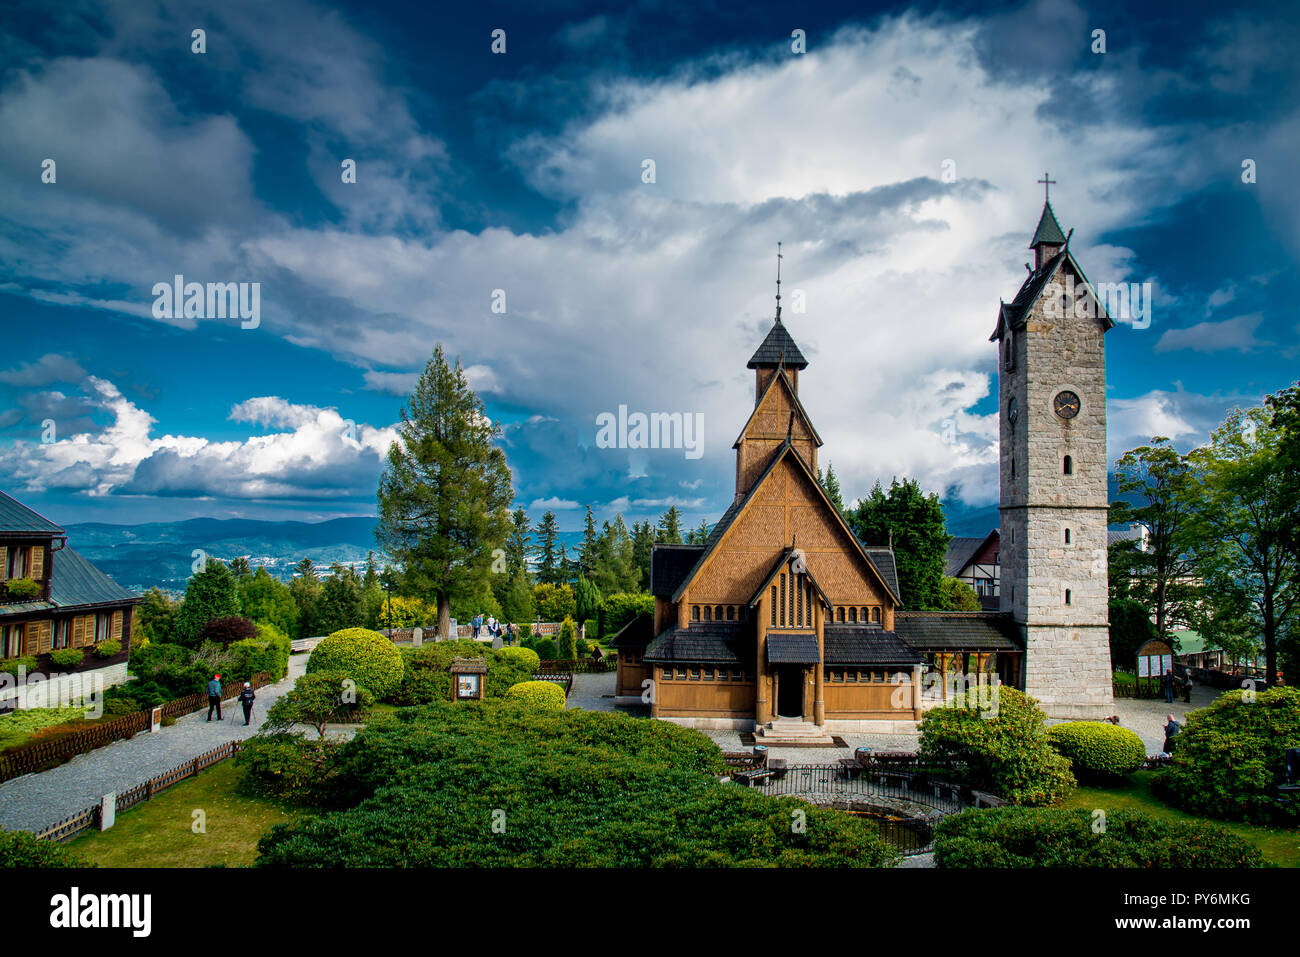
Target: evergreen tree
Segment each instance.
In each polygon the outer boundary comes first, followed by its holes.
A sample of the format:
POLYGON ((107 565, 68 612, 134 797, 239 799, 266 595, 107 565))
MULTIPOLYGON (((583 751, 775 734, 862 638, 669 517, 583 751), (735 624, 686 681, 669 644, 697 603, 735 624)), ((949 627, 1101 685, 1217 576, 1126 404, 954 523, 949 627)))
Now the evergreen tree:
POLYGON ((707 543, 710 531, 707 520, 702 519, 700 525, 688 534, 687 544, 698 545, 703 545, 707 543))
POLYGON ((218 559, 208 559, 201 570, 190 577, 175 623, 175 641, 197 648, 203 627, 213 619, 238 616, 240 612, 237 582, 229 567, 218 559))
POLYGON ((536 555, 538 563, 538 579, 542 584, 557 585, 562 582, 558 536, 558 526, 554 512, 547 510, 537 526, 537 540, 536 555))
POLYGON ((640 591, 648 591, 650 586, 652 552, 654 543, 654 529, 648 520, 642 523, 634 525, 633 536, 634 560, 638 575, 636 589, 640 591))
POLYGON ((299 611, 289 586, 270 575, 264 567, 258 567, 254 573, 238 581, 238 587, 242 614, 256 622, 273 625, 287 636, 296 636, 298 627, 299 611))
POLYGON ((583 622, 596 618, 598 609, 602 596, 596 585, 584 577, 580 577, 573 591, 577 621, 583 622))
POLYGON ((132 633, 152 642, 175 642, 175 626, 180 604, 168 593, 154 586, 144 593, 144 601, 138 608, 138 629, 132 633))
POLYGON ((365 605, 362 584, 354 569, 336 563, 331 564, 331 575, 323 581, 319 607, 320 628, 326 635, 346 628, 361 627, 365 619, 365 605))
POLYGON ((238 556, 230 561, 229 566, 232 573, 237 579, 243 579, 252 575, 252 569, 246 557, 242 556, 238 556))
POLYGON ((380 575, 375 565, 373 549, 368 554, 366 570, 362 578, 362 585, 365 627, 373 630, 379 628, 384 618, 386 595, 383 589, 380 575))
POLYGON ((942 506, 934 493, 925 494, 915 480, 909 479, 900 482, 894 479, 887 495, 877 480, 869 495, 863 498, 849 516, 849 525, 854 534, 869 546, 884 546, 892 541, 903 606, 910 610, 945 610, 945 600, 942 581, 946 568, 946 549, 951 538, 946 531, 942 506))
POLYGON ((833 505, 843 516, 846 512, 839 482, 834 472, 832 463, 828 463, 824 476, 819 473, 819 482, 833 505))
POLYGON ((657 542, 664 544, 682 544, 682 538, 680 520, 680 514, 674 504, 660 518, 657 529, 657 542))
POLYGON ((288 586, 298 609, 298 630, 295 637, 302 638, 320 635, 319 624, 319 604, 322 586, 314 564, 310 558, 304 558, 294 566, 295 576, 288 586))
POLYGON ((510 576, 503 594, 499 598, 503 619, 508 622, 525 623, 533 621, 535 612, 533 596, 533 587, 525 569, 521 568, 510 576))
POLYGON ((511 515, 512 527, 505 546, 507 569, 507 574, 513 576, 517 571, 526 570, 529 547, 531 542, 530 525, 526 510, 521 507, 515 510, 511 515))
POLYGON ((439 344, 403 408, 398 441, 390 445, 386 466, 379 483, 377 538, 384 551, 403 566, 417 593, 434 597, 438 607, 438 634, 448 635, 452 599, 487 591, 493 551, 505 541, 510 529, 511 477, 504 452, 494 444, 501 431, 485 414, 482 400, 469 386, 459 361, 450 367, 439 344))
MULTIPOLYGON (((586 508, 583 539, 579 549, 578 560, 582 574, 593 575, 599 560, 598 555, 598 538, 596 534, 593 514, 590 504, 586 508)), ((608 522, 604 527, 608 530, 608 522)))

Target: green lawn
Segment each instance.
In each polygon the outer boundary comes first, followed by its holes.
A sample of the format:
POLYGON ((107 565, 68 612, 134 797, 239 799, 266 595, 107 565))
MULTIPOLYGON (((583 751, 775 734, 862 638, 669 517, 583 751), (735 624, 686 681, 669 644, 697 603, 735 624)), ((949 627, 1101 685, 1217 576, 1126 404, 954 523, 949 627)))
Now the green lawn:
POLYGON ((235 791, 240 772, 229 759, 166 790, 159 795, 118 816, 113 828, 79 837, 69 844, 69 851, 102 867, 200 867, 214 865, 249 866, 255 858, 257 840, 274 825, 308 812, 283 806, 271 800, 242 796, 235 791), (202 810, 206 817, 206 833, 193 832, 194 810, 202 810))
MULTIPOLYGON (((1161 819, 1193 822, 1211 820, 1183 812, 1162 802, 1152 793, 1151 786, 1156 772, 1140 771, 1131 776, 1129 784, 1107 787, 1080 787, 1063 802, 1062 806, 1068 808, 1115 810, 1141 810, 1161 819)), ((1215 821, 1237 834, 1255 843, 1270 862, 1286 867, 1300 867, 1300 828, 1268 827, 1224 821, 1215 821)))

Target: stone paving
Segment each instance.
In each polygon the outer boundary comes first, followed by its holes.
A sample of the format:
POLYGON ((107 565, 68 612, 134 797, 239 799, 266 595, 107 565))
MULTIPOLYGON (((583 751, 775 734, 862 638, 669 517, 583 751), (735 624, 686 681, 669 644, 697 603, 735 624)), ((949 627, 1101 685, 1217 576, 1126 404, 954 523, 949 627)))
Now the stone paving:
POLYGON ((305 670, 307 655, 295 655, 290 658, 289 676, 277 683, 258 689, 252 724, 245 727, 241 708, 236 701, 223 702, 224 722, 206 722, 207 708, 178 719, 174 726, 162 728, 158 733, 145 732, 78 756, 62 766, 37 774, 30 774, 0 784, 0 826, 6 829, 36 831, 99 802, 106 793, 124 791, 233 739, 242 740, 256 733, 271 704, 291 688, 305 670))

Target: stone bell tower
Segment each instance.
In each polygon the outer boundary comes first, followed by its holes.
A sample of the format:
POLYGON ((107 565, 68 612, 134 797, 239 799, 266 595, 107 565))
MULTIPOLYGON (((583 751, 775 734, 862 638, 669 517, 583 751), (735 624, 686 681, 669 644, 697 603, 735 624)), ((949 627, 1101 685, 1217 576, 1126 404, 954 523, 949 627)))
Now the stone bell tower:
POLYGON ((998 343, 1000 435, 1000 610, 1013 616, 1025 641, 1024 691, 1041 702, 1050 717, 1100 720, 1114 714, 1108 637, 1106 400, 1104 334, 1114 325, 1070 251, 1047 197, 1030 247, 1035 257, 1023 285, 1011 303, 1002 302, 992 341, 998 343))

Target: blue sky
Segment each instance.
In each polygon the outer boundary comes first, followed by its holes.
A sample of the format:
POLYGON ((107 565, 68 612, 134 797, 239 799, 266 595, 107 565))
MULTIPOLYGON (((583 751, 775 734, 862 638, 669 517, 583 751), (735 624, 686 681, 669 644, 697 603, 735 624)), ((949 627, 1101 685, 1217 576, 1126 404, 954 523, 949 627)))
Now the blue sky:
POLYGON ((407 5, 286 3, 9 4, 0 37, 0 486, 59 521, 165 521, 196 516, 313 519, 374 513, 374 484, 405 393, 437 342, 459 357, 503 430, 519 503, 575 529, 588 502, 600 516, 652 517, 676 503, 691 525, 718 516, 733 493, 733 442, 754 401, 747 360, 771 323, 775 243, 783 242, 787 325, 810 361, 800 391, 850 499, 898 474, 974 506, 996 499, 993 327, 999 298, 1016 293, 1049 170, 1054 207, 1092 281, 1151 283, 1150 327, 1122 323, 1107 336, 1111 457, 1159 432, 1190 448, 1230 410, 1290 384, 1300 356, 1296 258, 1300 250, 1300 16, 1273 4, 1171 4, 1135 12, 1122 3, 1035 2, 1016 6, 823 4, 810 13, 784 4, 478 4, 412 11, 407 5), (619 409, 703 415, 705 454, 597 448, 596 417, 619 409), (190 282, 260 282, 260 325, 245 330, 235 318, 155 318, 153 286, 180 273, 190 282), (193 29, 206 30, 206 53, 191 51, 193 29), (356 161, 356 183, 342 183, 343 160, 356 161), (491 52, 495 29, 505 30, 505 54, 491 52), (55 183, 41 182, 44 160, 55 160, 55 183), (792 31, 805 31, 806 53, 792 50, 792 31), (1256 183, 1242 182, 1244 160, 1255 161, 1256 183), (493 290, 505 291, 505 313, 492 312, 493 290))

